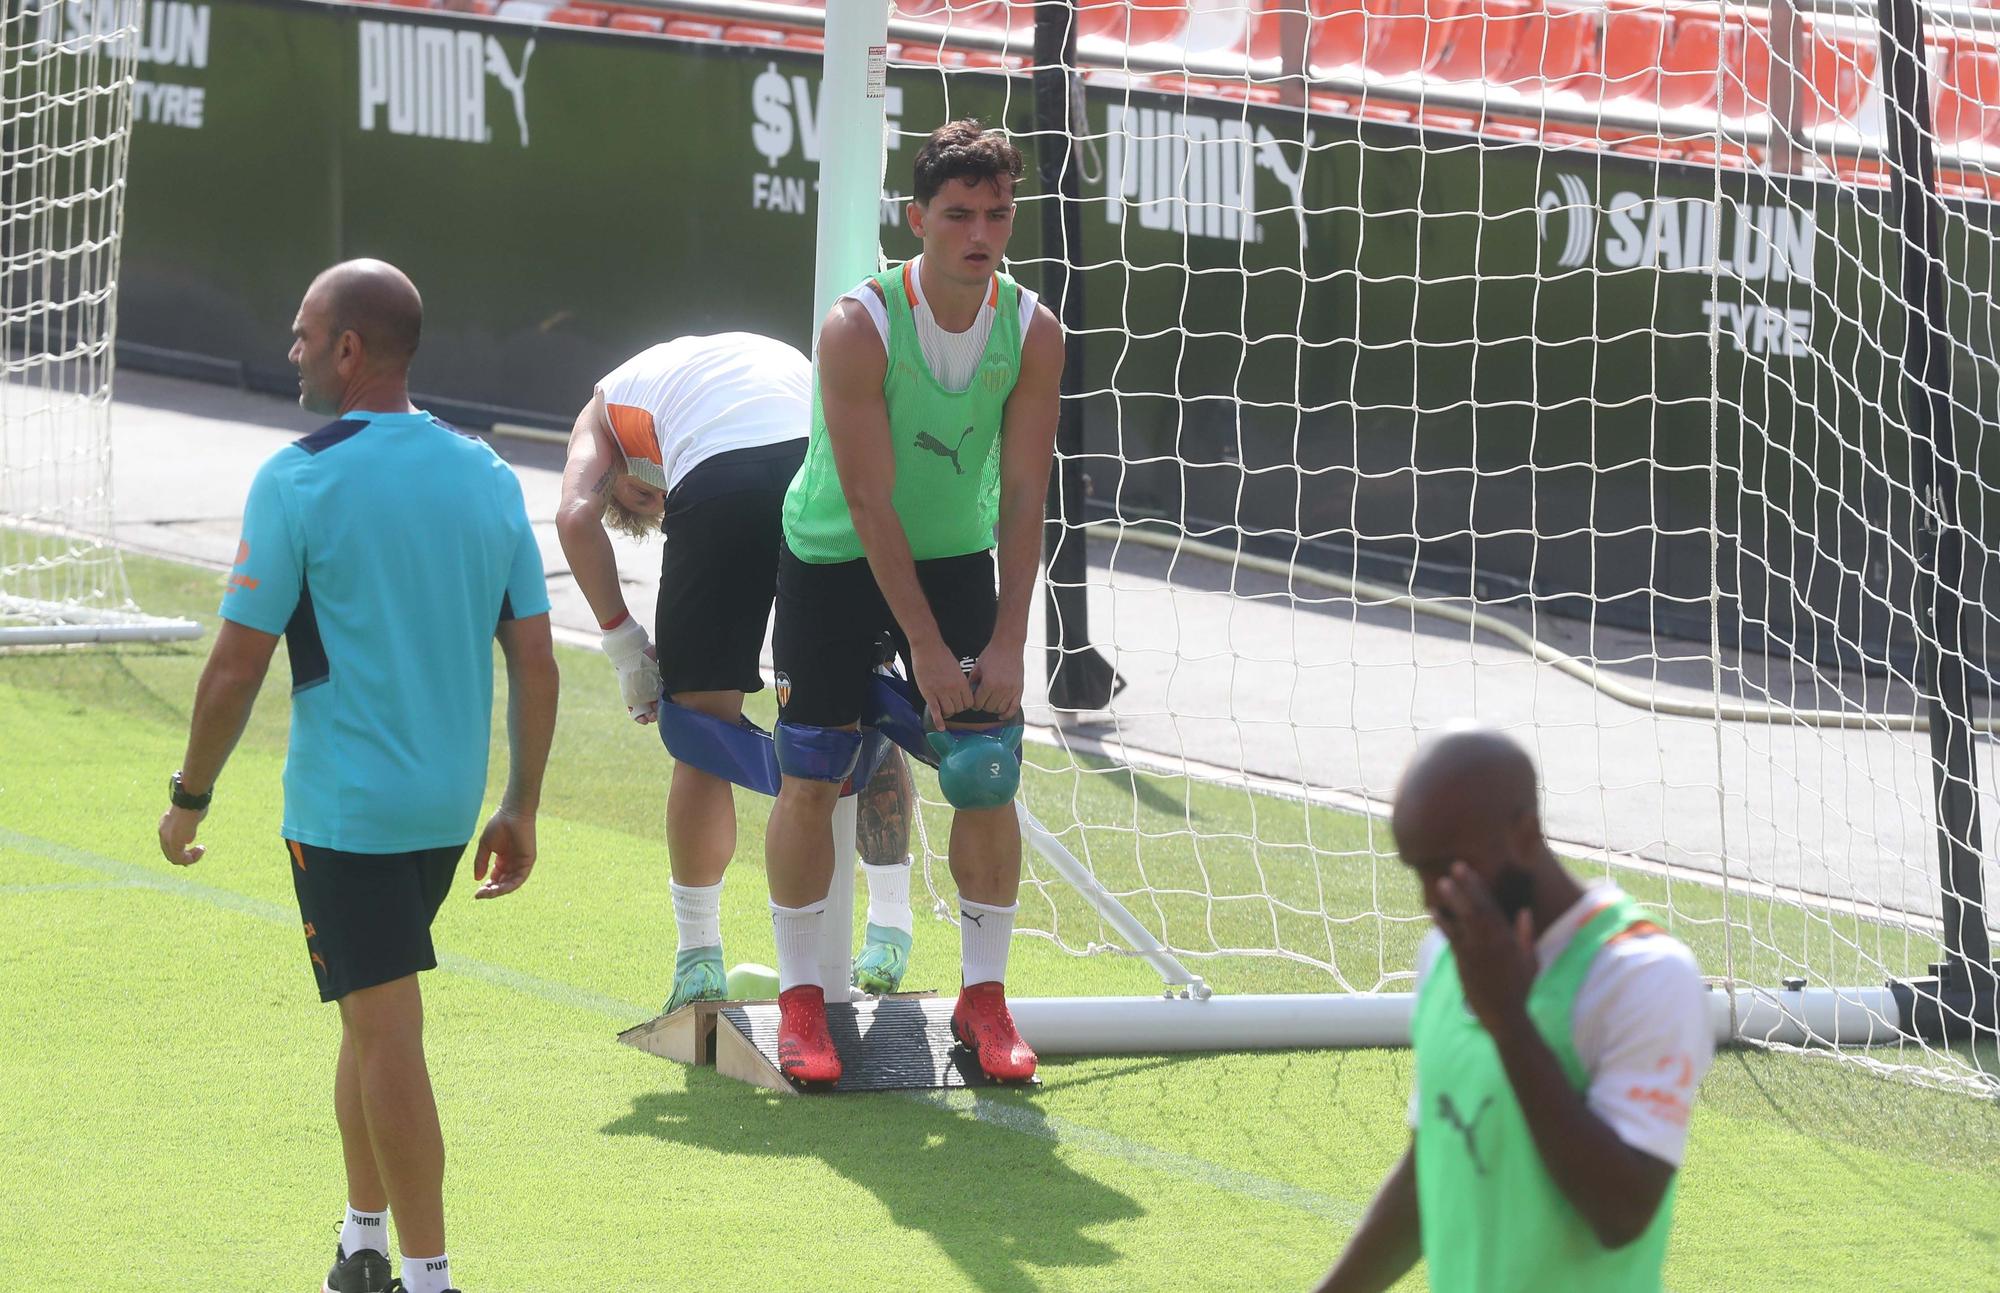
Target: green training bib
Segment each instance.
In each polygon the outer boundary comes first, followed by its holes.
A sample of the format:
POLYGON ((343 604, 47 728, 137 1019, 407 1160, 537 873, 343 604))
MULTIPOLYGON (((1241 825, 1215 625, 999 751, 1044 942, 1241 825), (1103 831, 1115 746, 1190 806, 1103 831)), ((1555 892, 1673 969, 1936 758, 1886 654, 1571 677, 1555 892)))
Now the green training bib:
MULTIPOLYGON (((1416 1168, 1423 1246, 1433 1293, 1659 1293, 1678 1177, 1671 1183, 1649 1227, 1637 1240, 1615 1251, 1607 1250, 1549 1177, 1490 1035, 1467 1008, 1454 956, 1447 947, 1419 992, 1412 1027, 1420 1105, 1416 1145, 1416 1168)), ((1621 932, 1649 918, 1635 902, 1623 897, 1593 915, 1530 989, 1528 1013, 1576 1090, 1585 1090, 1589 1078, 1574 1048, 1571 1026, 1575 1001, 1597 952, 1621 932)))
MULTIPOLYGON (((1005 273, 995 273, 995 313, 985 349, 966 390, 949 392, 935 379, 921 351, 904 266, 874 276, 887 306, 889 329, 884 394, 894 451, 895 479, 892 500, 916 561, 984 552, 994 546, 999 496, 999 442, 1006 403, 1018 378, 1022 343, 1019 286, 1005 273)), ((786 494, 783 515, 786 543, 801 560, 822 564, 856 560, 864 556, 838 476, 824 418, 816 370, 808 451, 786 494)))

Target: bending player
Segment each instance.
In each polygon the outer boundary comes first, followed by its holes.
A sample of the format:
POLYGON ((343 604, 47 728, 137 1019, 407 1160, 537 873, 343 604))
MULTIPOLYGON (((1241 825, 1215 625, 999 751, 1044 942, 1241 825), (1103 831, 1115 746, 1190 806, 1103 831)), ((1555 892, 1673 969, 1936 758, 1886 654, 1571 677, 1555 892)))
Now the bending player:
POLYGON ((1397 788, 1390 825, 1403 861, 1415 874, 1437 926, 1419 952, 1419 983, 1412 1031, 1417 1084, 1410 1103, 1411 1145, 1380 1189, 1318 1293, 1381 1293, 1424 1258, 1431 1288, 1439 1291, 1658 1293, 1693 1096, 1714 1058, 1701 977, 1690 953, 1609 882, 1582 887, 1553 855, 1542 832, 1536 771, 1525 750, 1499 733, 1472 728, 1444 735, 1418 753, 1397 788))
MULTIPOLYGON (((655 722, 662 690, 674 703, 733 722, 740 718, 745 694, 762 690, 759 657, 773 603, 783 495, 805 452, 810 367, 796 348, 752 333, 681 337, 643 351, 605 376, 575 421, 556 528, 572 572, 597 618, 630 716, 642 724, 655 722), (653 642, 625 605, 609 529, 640 538, 663 531, 666 537, 653 642)), ((736 845, 736 818, 731 784, 684 763, 675 763, 668 795, 667 836, 678 947, 668 1010, 726 994, 720 925, 721 882, 736 845)), ((906 970, 911 941, 908 842, 910 789, 907 770, 899 757, 886 759, 865 793, 862 825, 870 895, 869 941, 857 963, 857 981, 871 992, 895 991, 906 970)))
MULTIPOLYGON (((780 1068, 799 1081, 837 1081, 842 1068, 827 1031, 815 953, 834 860, 830 821, 840 787, 859 757, 862 713, 877 634, 889 631, 925 700, 931 725, 959 732, 1018 724, 1028 609, 1039 557, 1043 511, 1057 421, 1064 341, 1055 318, 998 268, 1012 229, 1021 155, 1000 133, 960 120, 936 130, 917 155, 908 223, 923 245, 921 257, 864 282, 837 303, 822 327, 811 443, 786 498, 773 646, 781 706, 777 742, 782 786, 768 826, 766 850, 781 989, 780 1068)), ((1012 804, 954 813, 949 863, 960 894, 964 986, 953 1014, 954 1034, 996 1079, 1026 1080, 1037 1063, 1007 1010, 1003 986, 1019 881, 1021 837, 1012 804)))

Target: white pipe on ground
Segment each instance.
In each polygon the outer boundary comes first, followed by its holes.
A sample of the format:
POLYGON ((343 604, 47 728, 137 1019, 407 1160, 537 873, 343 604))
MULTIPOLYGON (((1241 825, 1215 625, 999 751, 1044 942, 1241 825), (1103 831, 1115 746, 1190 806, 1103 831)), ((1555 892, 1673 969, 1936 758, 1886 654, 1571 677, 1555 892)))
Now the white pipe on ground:
MULTIPOLYGON (((1024 1039, 1042 1055, 1150 1054, 1218 1050, 1396 1047, 1409 1045, 1414 993, 1359 993, 1140 998, 1100 997, 1014 999, 1009 1004, 1024 1039)), ((1898 1040, 1899 1012, 1887 987, 1774 991, 1745 988, 1735 989, 1741 1026, 1735 1038, 1729 1034, 1729 997, 1723 989, 1710 989, 1708 1007, 1717 1043, 1799 1045, 1888 1043, 1898 1040)))
POLYGON ((0 647, 11 647, 178 641, 193 640, 203 635, 200 624, 183 621, 165 621, 145 624, 95 625, 65 624, 59 625, 0 627, 0 647))

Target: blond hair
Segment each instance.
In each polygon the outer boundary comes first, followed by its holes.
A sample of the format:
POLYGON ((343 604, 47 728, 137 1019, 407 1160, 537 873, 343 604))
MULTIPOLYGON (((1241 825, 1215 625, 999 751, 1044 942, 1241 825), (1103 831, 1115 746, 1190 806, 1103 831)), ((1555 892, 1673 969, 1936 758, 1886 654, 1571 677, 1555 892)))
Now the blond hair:
POLYGON ((638 540, 644 540, 663 530, 664 517, 638 514, 632 511, 619 502, 614 494, 607 490, 602 520, 606 527, 638 540))

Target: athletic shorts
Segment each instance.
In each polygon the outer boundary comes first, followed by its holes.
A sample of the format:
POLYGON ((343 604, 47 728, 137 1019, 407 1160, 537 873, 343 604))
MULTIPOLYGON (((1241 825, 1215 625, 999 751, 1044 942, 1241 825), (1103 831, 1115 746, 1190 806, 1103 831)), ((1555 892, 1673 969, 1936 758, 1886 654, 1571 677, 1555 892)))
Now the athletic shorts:
POLYGON ((787 489, 804 456, 807 441, 800 439, 727 452, 701 462, 677 485, 667 499, 663 523, 665 546, 655 626, 656 654, 664 692, 670 695, 684 692, 730 690, 752 693, 763 690, 760 656, 772 608, 782 534, 782 504, 787 489))
MULTIPOLYGON (((879 641, 889 636, 907 672, 912 672, 909 643, 881 595, 866 559, 822 565, 803 561, 785 547, 779 558, 773 647, 781 721, 808 726, 843 727, 859 722, 871 672, 881 658, 879 641)), ((915 562, 916 574, 945 643, 968 673, 990 640, 997 618, 997 596, 993 555, 990 551, 915 562)), ((970 709, 947 718, 965 722, 991 722, 1001 717, 970 709)))
POLYGON ((429 928, 448 893, 465 845, 393 854, 348 853, 287 840, 288 860, 303 922, 307 949, 322 1001, 334 1002, 350 993, 434 968, 437 963, 429 928))

